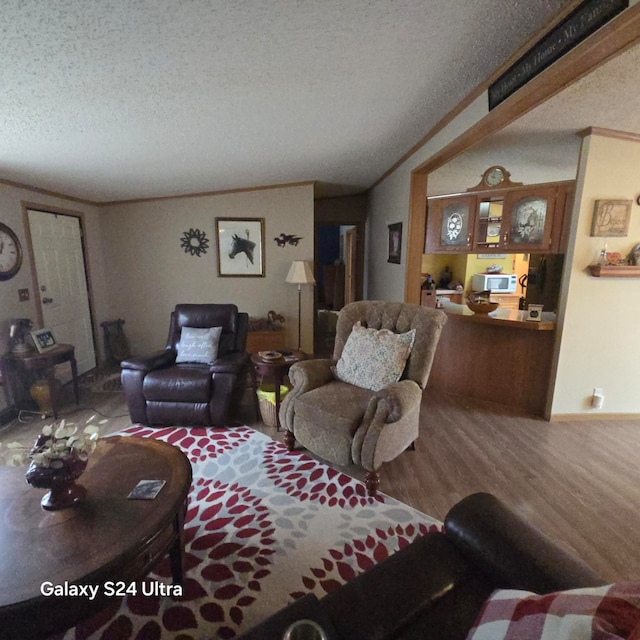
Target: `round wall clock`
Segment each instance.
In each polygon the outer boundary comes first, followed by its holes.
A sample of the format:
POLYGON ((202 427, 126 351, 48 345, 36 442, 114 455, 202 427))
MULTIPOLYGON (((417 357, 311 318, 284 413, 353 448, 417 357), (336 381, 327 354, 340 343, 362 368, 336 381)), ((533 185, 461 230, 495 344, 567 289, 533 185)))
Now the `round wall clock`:
POLYGON ((490 187, 495 187, 501 184, 506 179, 505 171, 502 167, 498 166, 494 166, 489 168, 484 174, 483 179, 486 185, 490 187))
POLYGON ((17 236, 11 228, 0 222, 0 280, 8 280, 17 274, 22 264, 22 250, 21 245, 17 236))
POLYGON ((185 252, 198 257, 207 252, 209 242, 204 231, 199 231, 201 230, 192 228, 187 231, 185 231, 181 239, 181 247, 184 248, 185 252))

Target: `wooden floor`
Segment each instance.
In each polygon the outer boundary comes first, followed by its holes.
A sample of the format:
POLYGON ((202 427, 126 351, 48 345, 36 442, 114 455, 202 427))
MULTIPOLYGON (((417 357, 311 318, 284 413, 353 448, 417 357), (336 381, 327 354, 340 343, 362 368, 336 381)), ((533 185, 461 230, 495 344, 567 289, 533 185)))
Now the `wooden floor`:
MULTIPOLYGON (((598 421, 567 423, 549 423, 501 407, 469 401, 455 396, 438 397, 426 391, 423 401, 420 438, 414 451, 409 451, 383 467, 380 490, 434 517, 443 519, 448 509, 460 499, 473 492, 486 491, 496 495, 561 544, 579 555, 607 580, 640 579, 640 421, 598 421)), ((106 435, 130 424, 122 392, 96 393, 81 387, 81 409, 77 409, 69 397, 62 411, 66 419, 82 425, 91 415, 95 424, 103 421, 102 432, 106 435)), ((27 423, 15 422, 0 428, 0 442, 21 441, 31 445, 42 425, 51 421, 26 414, 27 423)), ((282 434, 256 420, 249 393, 240 410, 241 421, 282 442, 282 434)))

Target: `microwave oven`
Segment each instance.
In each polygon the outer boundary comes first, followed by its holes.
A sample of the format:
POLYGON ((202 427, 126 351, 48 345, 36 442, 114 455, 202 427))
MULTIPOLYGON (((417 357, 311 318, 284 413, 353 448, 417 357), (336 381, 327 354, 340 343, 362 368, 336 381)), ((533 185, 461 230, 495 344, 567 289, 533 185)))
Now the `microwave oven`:
POLYGON ((472 280, 472 289, 476 292, 489 290, 494 293, 515 293, 517 286, 517 274, 504 274, 500 273, 494 274, 483 273, 473 275, 472 280))

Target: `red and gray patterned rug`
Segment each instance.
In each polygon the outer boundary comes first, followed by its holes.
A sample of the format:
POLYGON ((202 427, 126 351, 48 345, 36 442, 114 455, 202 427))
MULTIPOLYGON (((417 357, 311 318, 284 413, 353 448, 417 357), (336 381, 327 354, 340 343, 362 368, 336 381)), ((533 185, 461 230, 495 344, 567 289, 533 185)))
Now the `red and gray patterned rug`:
MULTIPOLYGON (((130 595, 115 606, 63 635, 64 640, 154 640, 158 639, 189 640, 235 637, 301 595, 313 591, 319 598, 412 541, 417 536, 440 527, 439 522, 381 493, 375 498, 367 498, 363 484, 300 452, 289 453, 285 446, 247 427, 224 429, 180 428, 151 429, 133 426, 121 432, 126 435, 158 438, 178 446, 187 454, 194 468, 186 525, 186 579, 183 597, 130 595)), ((168 559, 159 564, 148 580, 171 583, 168 559)))

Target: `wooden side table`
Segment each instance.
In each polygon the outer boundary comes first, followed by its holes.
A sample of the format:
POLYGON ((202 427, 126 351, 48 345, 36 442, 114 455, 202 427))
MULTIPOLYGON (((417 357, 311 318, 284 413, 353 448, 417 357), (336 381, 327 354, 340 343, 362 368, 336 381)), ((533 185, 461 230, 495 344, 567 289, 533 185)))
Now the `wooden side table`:
POLYGON ((251 355, 252 368, 251 369, 252 381, 255 393, 256 413, 259 418, 259 403, 257 394, 258 388, 257 375, 260 375, 263 381, 273 382, 275 389, 276 428, 279 432, 281 429, 279 414, 281 398, 280 387, 291 366, 297 362, 307 359, 307 354, 300 350, 281 350, 281 353, 287 354, 275 360, 265 359, 257 353, 251 355))
POLYGON ((7 353, 0 358, 0 366, 2 370, 3 379, 10 385, 12 395, 17 405, 25 396, 23 385, 28 373, 33 372, 42 372, 47 380, 54 419, 57 419, 58 402, 56 384, 53 367, 58 364, 70 362, 76 404, 79 404, 79 394, 77 370, 77 365, 75 357, 75 346, 68 344, 59 344, 51 349, 42 353, 32 352, 22 355, 7 353))

